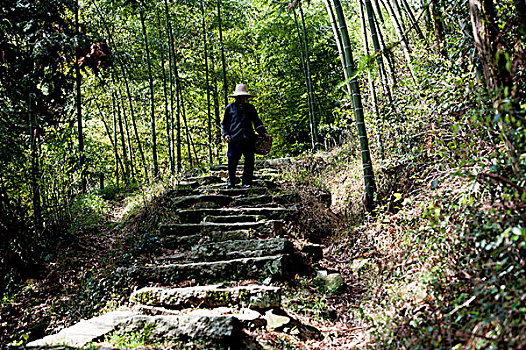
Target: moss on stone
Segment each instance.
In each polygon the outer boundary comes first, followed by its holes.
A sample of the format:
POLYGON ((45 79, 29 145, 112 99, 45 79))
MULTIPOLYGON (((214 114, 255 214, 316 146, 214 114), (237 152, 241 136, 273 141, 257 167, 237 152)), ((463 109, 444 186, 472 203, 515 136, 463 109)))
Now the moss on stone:
POLYGON ((227 306, 232 304, 232 295, 231 291, 225 290, 210 290, 206 292, 206 299, 207 303, 211 306, 227 306))

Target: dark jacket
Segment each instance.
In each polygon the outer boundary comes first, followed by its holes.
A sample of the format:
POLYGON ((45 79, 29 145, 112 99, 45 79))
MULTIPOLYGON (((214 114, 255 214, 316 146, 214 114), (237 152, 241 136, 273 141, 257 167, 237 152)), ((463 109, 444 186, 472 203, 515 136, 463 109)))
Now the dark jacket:
POLYGON ((266 134, 266 131, 261 120, 259 118, 256 110, 254 106, 248 103, 231 103, 226 107, 222 124, 222 136, 230 135, 233 142, 237 142, 247 140, 254 139, 255 134, 254 129, 261 135, 266 134))

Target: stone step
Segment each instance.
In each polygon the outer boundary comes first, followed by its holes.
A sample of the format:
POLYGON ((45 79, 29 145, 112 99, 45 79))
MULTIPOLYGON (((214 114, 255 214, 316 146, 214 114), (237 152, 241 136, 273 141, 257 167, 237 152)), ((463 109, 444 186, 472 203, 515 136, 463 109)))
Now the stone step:
POLYGON ((191 260, 196 261, 215 261, 233 259, 286 254, 292 256, 295 251, 292 242, 285 238, 274 238, 259 240, 255 239, 249 240, 235 240, 220 242, 215 242, 197 245, 193 246, 189 255, 191 260))
POLYGON ((243 188, 239 187, 233 188, 226 188, 226 186, 221 188, 215 187, 216 188, 203 187, 198 190, 202 193, 212 193, 221 195, 234 197, 239 196, 262 195, 268 193, 269 189, 266 187, 259 187, 243 188))
MULTIPOLYGON (((255 167, 259 169, 267 168, 275 169, 276 167, 292 163, 295 160, 292 158, 276 158, 278 159, 273 159, 259 160, 255 161, 255 167)), ((218 164, 210 167, 210 171, 224 170, 228 170, 228 164, 218 164)), ((243 167, 243 162, 238 163, 238 169, 243 167)))
MULTIPOLYGON (((234 230, 230 231, 218 231, 210 232, 206 235, 198 234, 186 236, 179 236, 171 235, 162 238, 163 246, 168 249, 182 249, 191 247, 198 244, 204 244, 212 242, 220 242, 234 240, 247 240, 257 236, 256 232, 249 230, 234 230)), ((165 257, 169 260, 170 257, 165 257)))
POLYGON ((259 234, 264 234, 274 236, 281 235, 283 232, 283 222, 279 220, 267 220, 269 221, 257 222, 220 223, 214 222, 191 223, 179 224, 169 224, 160 226, 160 231, 161 235, 169 235, 186 236, 196 234, 200 234, 205 235, 212 232, 223 231, 251 230, 259 234))
POLYGON ((54 346, 63 345, 78 348, 82 348, 89 343, 104 336, 105 335, 114 330, 115 327, 122 322, 130 319, 136 315, 136 313, 130 310, 123 310, 119 311, 115 311, 87 320, 83 320, 78 323, 55 334, 47 336, 41 339, 28 343, 26 348, 43 348, 47 346, 54 346))
POLYGON ((284 255, 277 255, 275 256, 255 257, 212 262, 206 262, 175 264, 170 264, 155 266, 140 266, 125 268, 127 267, 118 268, 116 272, 121 275, 138 284, 153 283, 164 285, 170 285, 177 282, 195 279, 197 283, 207 283, 217 281, 252 279, 264 279, 269 277, 273 280, 280 280, 288 278, 293 274, 293 268, 291 268, 291 257, 284 255))
MULTIPOLYGON (((273 189, 277 187, 276 183, 272 181, 262 180, 255 179, 252 184, 252 188, 266 188, 273 189)), ((207 188, 211 190, 216 189, 227 188, 227 184, 226 180, 222 181, 222 182, 214 184, 207 186, 207 188)), ((241 188, 241 183, 237 184, 235 188, 241 188)))
POLYGON ((266 195, 250 197, 233 198, 232 205, 235 206, 252 206, 263 205, 272 203, 279 204, 291 204, 296 202, 297 198, 297 194, 285 194, 281 195, 275 195, 277 196, 266 195))
POLYGON ((208 195, 204 194, 202 195, 194 195, 179 197, 172 198, 173 205, 177 208, 188 208, 192 206, 203 207, 208 207, 206 208, 215 207, 221 207, 226 206, 232 202, 233 198, 229 196, 221 195, 208 195))
POLYGON ((214 184, 221 182, 222 180, 219 176, 211 175, 204 175, 202 176, 186 178, 185 177, 184 181, 191 182, 197 182, 200 186, 214 184))
POLYGON ((150 337, 154 339, 165 338, 185 339, 189 338, 210 340, 228 344, 235 343, 240 335, 242 326, 238 319, 230 315, 223 315, 218 313, 206 312, 208 310, 204 310, 196 313, 177 315, 159 315, 155 316, 143 315, 136 315, 120 323, 115 329, 117 334, 132 332, 145 337, 150 337))
POLYGON ((256 222, 264 220, 265 218, 264 216, 250 215, 228 215, 226 216, 208 216, 204 217, 203 222, 218 223, 227 223, 256 222))
POLYGON ((136 291, 130 296, 130 303, 149 306, 162 307, 170 309, 178 309, 194 307, 205 308, 230 307, 238 307, 256 309, 264 309, 281 307, 280 287, 275 287, 258 285, 254 285, 231 287, 225 287, 218 284, 216 285, 210 285, 180 288, 147 287, 136 291))
POLYGON ((253 207, 237 208, 231 207, 233 208, 216 208, 218 209, 210 208, 188 209, 177 210, 177 215, 180 221, 180 222, 193 223, 199 222, 206 216, 220 216, 243 215, 249 215, 262 216, 268 219, 283 219, 292 215, 295 210, 290 208, 276 207, 253 207))
POLYGON ((132 308, 142 314, 151 316, 164 315, 179 315, 183 314, 192 315, 212 315, 217 316, 219 315, 235 317, 243 326, 243 328, 251 329, 264 327, 267 323, 265 316, 255 310, 247 308, 241 308, 219 307, 211 309, 199 309, 193 310, 189 313, 185 310, 177 310, 161 307, 142 305, 137 305, 132 308))
MULTIPOLYGON (((262 170, 258 170, 253 173, 253 179, 260 179, 267 180, 274 179, 279 173, 279 172, 273 169, 260 169, 262 170)), ((229 175, 227 170, 219 170, 217 171, 212 171, 211 170, 210 175, 215 176, 217 176, 223 179, 227 179, 229 175)), ((243 172, 242 170, 238 170, 237 172, 236 170, 236 177, 241 178, 242 178, 243 172)))

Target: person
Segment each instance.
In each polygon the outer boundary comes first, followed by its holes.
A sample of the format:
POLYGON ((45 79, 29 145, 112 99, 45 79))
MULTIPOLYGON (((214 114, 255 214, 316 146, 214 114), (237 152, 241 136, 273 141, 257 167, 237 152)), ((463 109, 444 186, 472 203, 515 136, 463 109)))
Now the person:
POLYGON ((244 157, 244 165, 242 179, 242 187, 247 188, 252 186, 253 181, 255 146, 255 131, 269 139, 271 138, 259 117, 255 108, 252 104, 248 103, 248 99, 255 96, 248 93, 247 85, 242 84, 238 84, 233 94, 228 97, 235 97, 235 102, 228 105, 225 109, 222 125, 222 135, 224 139, 228 144, 228 149, 227 153, 228 159, 228 178, 227 187, 234 187, 238 182, 236 175, 236 170, 240 159, 243 154, 244 157))

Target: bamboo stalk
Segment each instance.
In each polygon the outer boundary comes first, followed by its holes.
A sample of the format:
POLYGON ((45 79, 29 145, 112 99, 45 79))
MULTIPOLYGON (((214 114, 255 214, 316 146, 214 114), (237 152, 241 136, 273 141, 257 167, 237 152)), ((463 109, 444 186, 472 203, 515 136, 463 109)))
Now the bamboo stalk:
POLYGON ((388 0, 384 1, 380 0, 387 11, 389 15, 394 28, 397 35, 401 44, 403 53, 412 78, 416 85, 417 80, 412 64, 412 60, 409 49, 408 43, 404 33, 401 28, 398 17, 396 15, 388 0))
POLYGON ((148 75, 149 86, 150 94, 150 117, 151 139, 152 162, 153 166, 153 176, 154 180, 159 179, 159 171, 157 153, 156 130, 155 107, 154 93, 153 78, 150 53, 148 41, 148 37, 145 24, 144 11, 143 7, 141 7, 139 12, 143 35, 147 61, 148 75))
POLYGON ((335 16, 334 18, 334 13, 330 4, 329 0, 324 0, 331 24, 332 29, 340 59, 342 66, 346 83, 347 90, 349 95, 351 95, 350 85, 346 82, 349 78, 347 75, 347 71, 345 68, 345 59, 341 41, 341 36, 336 25, 335 16))
POLYGON ((373 169, 365 123, 360 91, 357 79, 355 75, 355 69, 349 36, 342 7, 339 0, 333 0, 335 11, 337 16, 345 54, 346 68, 351 79, 350 85, 351 85, 353 107, 356 120, 356 124, 360 143, 363 173, 364 173, 364 184, 365 190, 364 203, 367 209, 372 209, 374 206, 374 195, 376 188, 373 169))
POLYGON ((207 124, 208 142, 209 164, 211 165, 213 164, 212 145, 211 116, 211 112, 210 110, 211 106, 210 99, 209 73, 208 62, 207 33, 205 15, 205 11, 204 4, 203 0, 200 0, 200 6, 202 18, 203 41, 204 51, 205 72, 206 78, 207 107, 207 124))

